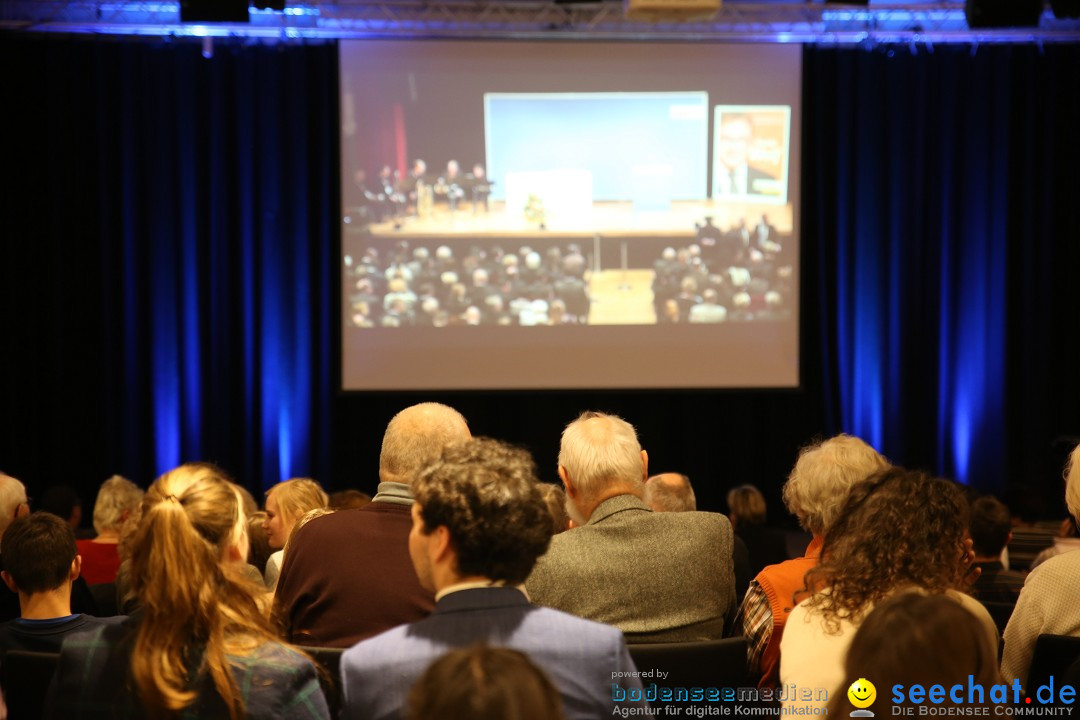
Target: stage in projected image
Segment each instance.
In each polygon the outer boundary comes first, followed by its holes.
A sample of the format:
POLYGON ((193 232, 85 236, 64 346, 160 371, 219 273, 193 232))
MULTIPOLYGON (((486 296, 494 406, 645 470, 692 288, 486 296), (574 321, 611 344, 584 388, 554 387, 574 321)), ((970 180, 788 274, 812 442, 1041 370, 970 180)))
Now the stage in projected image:
POLYGON ((795 386, 798 382, 798 279, 797 186, 799 67, 799 48, 776 46, 720 46, 356 41, 342 43, 343 387, 367 389, 795 386))

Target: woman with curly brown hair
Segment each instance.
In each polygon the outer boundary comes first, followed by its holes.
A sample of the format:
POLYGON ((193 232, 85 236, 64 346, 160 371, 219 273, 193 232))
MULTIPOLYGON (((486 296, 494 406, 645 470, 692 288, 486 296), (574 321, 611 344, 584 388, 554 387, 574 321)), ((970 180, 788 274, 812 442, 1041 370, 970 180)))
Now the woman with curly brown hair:
POLYGON ((328 718, 328 710, 313 664, 307 657, 279 641, 259 604, 258 587, 242 574, 248 548, 245 517, 237 490, 214 466, 195 462, 162 475, 144 495, 141 517, 131 545, 131 584, 141 609, 123 624, 106 626, 70 639, 63 647, 50 697, 53 703, 51 718, 160 718, 207 717, 254 720, 275 718, 310 719, 328 718))
POLYGON ((875 605, 895 592, 915 587, 929 593, 949 595, 979 618, 989 641, 996 647, 998 634, 990 615, 982 605, 964 593, 969 560, 965 538, 968 521, 967 503, 960 489, 951 482, 900 468, 893 468, 880 472, 852 490, 839 517, 827 532, 822 551, 822 562, 806 574, 806 587, 818 591, 791 611, 781 643, 780 675, 785 711, 794 712, 821 709, 844 678, 844 657, 856 630, 875 605))

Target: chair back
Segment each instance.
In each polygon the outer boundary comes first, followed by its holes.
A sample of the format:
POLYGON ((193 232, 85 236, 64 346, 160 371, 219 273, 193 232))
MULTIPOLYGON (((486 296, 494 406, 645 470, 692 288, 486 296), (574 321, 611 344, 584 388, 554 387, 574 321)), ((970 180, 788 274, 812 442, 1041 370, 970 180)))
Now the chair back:
POLYGON ((639 672, 654 671, 654 677, 642 677, 643 686, 655 682, 659 687, 682 688, 735 688, 752 686, 747 677, 747 642, 743 636, 718 640, 678 643, 632 644, 627 646, 639 672), (655 670, 669 674, 664 678, 656 677, 655 670))
POLYGON ((1037 638, 1025 690, 1028 695, 1042 702, 1036 695, 1039 688, 1053 682, 1053 702, 1042 704, 1059 705, 1059 690, 1072 666, 1080 660, 1080 637, 1043 634, 1037 638))
POLYGON ((9 650, 4 654, 0 670, 0 682, 10 718, 44 718, 44 707, 49 687, 59 660, 59 653, 51 653, 16 650, 9 650))
POLYGON ((336 720, 340 713, 342 702, 341 677, 340 666, 344 648, 333 648, 302 646, 299 649, 312 657, 321 670, 319 679, 330 710, 331 718, 336 720))

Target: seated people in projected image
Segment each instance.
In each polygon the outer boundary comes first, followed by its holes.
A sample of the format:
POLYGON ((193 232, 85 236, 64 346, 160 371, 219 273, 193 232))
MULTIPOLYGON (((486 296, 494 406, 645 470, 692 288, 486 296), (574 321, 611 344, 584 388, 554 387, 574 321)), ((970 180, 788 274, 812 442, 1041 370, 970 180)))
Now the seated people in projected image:
POLYGON ((714 182, 714 194, 718 199, 733 198, 775 197, 762 183, 770 183, 778 178, 749 164, 749 152, 754 139, 753 125, 748 115, 739 113, 725 113, 722 119, 716 144, 716 162, 714 182))
POLYGON ((488 198, 491 192, 493 181, 487 178, 485 167, 481 164, 477 163, 472 167, 472 172, 466 175, 465 180, 465 185, 468 189, 470 194, 473 214, 477 214, 478 211, 488 212, 488 198))
POLYGON ((451 212, 456 211, 460 200, 465 196, 464 184, 466 179, 460 171, 459 163, 455 160, 450 160, 447 164, 446 171, 435 181, 434 190, 436 198, 441 202, 445 200, 451 212))
MULTIPOLYGON (((528 244, 506 247, 500 244, 440 245, 398 239, 393 247, 383 252, 369 246, 356 258, 348 256, 345 263, 346 313, 350 326, 360 328, 395 327, 522 326, 589 325, 593 299, 589 284, 597 276, 586 271, 594 264, 574 241, 538 249, 528 244)), ((743 217, 728 230, 707 222, 697 225, 697 241, 682 247, 666 247, 651 265, 652 316, 647 312, 638 324, 707 324, 786 321, 793 318, 795 285, 791 241, 763 216, 752 230, 743 217)), ((648 294, 640 304, 648 308, 648 294)))
POLYGON ((582 277, 587 262, 578 245, 572 242, 545 258, 527 244, 505 253, 501 246, 454 248, 448 245, 414 247, 404 239, 383 255, 368 247, 356 262, 350 255, 345 265, 349 322, 352 327, 432 327, 494 325, 508 326, 573 325, 587 324, 591 302, 587 284, 582 277))

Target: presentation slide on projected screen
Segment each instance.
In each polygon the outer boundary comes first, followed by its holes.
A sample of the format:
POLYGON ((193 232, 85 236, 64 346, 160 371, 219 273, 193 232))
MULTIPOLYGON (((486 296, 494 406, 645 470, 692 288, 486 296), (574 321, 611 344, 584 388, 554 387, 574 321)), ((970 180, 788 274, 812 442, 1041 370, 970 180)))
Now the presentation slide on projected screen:
POLYGON ((799 192, 801 52, 800 46, 557 42, 413 41, 343 41, 341 45, 342 289, 342 377, 345 390, 795 387, 799 380, 799 192))

